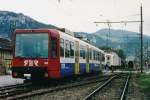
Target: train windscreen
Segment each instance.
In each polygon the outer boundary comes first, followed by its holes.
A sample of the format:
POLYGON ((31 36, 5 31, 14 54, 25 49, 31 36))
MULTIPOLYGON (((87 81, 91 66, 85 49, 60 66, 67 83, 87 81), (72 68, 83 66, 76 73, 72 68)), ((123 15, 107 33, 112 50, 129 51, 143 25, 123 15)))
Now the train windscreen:
POLYGON ((48 33, 33 33, 35 34, 31 33, 18 33, 20 34, 16 34, 15 49, 15 57, 24 58, 48 58, 48 33))

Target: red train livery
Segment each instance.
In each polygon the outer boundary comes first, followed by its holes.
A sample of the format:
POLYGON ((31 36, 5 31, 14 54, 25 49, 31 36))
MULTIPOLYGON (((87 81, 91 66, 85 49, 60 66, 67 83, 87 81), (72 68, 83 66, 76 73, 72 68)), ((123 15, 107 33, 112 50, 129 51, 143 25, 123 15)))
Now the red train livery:
POLYGON ((16 78, 35 79, 47 78, 52 79, 57 79, 65 77, 79 75, 92 73, 99 72, 101 69, 104 56, 104 52, 103 51, 88 43, 78 39, 72 36, 58 30, 52 29, 16 29, 14 33, 13 47, 14 47, 13 51, 12 70, 12 76, 16 78))

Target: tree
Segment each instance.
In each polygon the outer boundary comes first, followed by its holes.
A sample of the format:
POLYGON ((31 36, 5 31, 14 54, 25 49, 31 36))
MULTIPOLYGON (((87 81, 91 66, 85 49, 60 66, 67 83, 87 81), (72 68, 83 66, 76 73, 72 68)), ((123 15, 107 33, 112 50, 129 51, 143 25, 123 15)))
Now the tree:
POLYGON ((125 60, 126 58, 126 57, 123 50, 122 49, 118 49, 117 51, 116 49, 116 52, 121 59, 125 60))

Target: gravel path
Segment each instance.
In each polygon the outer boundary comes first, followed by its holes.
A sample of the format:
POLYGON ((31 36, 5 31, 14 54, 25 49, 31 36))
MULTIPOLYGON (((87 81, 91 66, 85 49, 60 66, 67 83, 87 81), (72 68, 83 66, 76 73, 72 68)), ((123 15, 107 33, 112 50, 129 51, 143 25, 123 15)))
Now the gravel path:
POLYGON ((30 98, 32 100, 38 100, 36 99, 41 100, 81 100, 92 91, 93 91, 94 88, 98 85, 102 84, 103 82, 99 83, 95 83, 87 85, 75 87, 70 89, 66 89, 64 90, 51 93, 43 95, 30 98))
POLYGON ((120 78, 116 78, 118 79, 114 79, 111 84, 109 84, 105 87, 101 90, 103 91, 101 91, 96 95, 95 96, 94 100, 119 100, 120 95, 119 95, 121 92, 123 88, 123 81, 125 81, 125 77, 124 79, 120 78))

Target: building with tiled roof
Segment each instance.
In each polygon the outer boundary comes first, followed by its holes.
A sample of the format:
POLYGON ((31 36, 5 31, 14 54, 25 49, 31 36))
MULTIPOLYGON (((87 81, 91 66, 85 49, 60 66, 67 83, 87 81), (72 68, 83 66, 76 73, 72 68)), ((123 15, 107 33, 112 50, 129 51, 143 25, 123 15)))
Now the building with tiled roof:
POLYGON ((12 52, 12 45, 11 40, 8 40, 10 39, 0 37, 0 73, 1 73, 6 69, 10 69, 11 67, 12 52))

